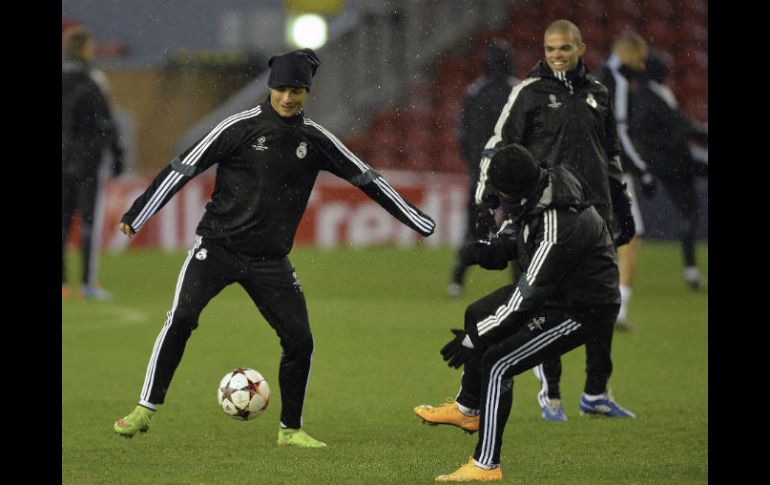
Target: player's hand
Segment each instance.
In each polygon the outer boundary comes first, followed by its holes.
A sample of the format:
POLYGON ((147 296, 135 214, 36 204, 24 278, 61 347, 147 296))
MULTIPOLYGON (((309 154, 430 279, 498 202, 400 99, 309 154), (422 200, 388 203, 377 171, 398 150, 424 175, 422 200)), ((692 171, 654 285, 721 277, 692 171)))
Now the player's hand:
POLYGON ((653 197, 657 191, 657 184, 655 179, 651 173, 646 172, 641 175, 640 180, 641 189, 642 193, 645 197, 653 197))
POLYGON ((495 220, 495 214, 494 209, 482 208, 477 211, 476 218, 476 226, 474 229, 474 236, 478 239, 485 239, 489 238, 491 232, 493 234, 496 232, 497 228, 495 220))
POLYGON ((131 226, 125 223, 121 222, 119 225, 119 230, 124 234, 129 237, 134 236, 135 232, 131 227, 131 226))
POLYGON ((479 264, 484 259, 486 252, 492 250, 492 243, 488 240, 484 239, 470 243, 462 248, 460 252, 460 256, 463 263, 469 266, 479 264))
POLYGON ((631 210, 631 197, 627 189, 625 184, 610 176, 610 191, 617 231, 613 239, 615 246, 619 247, 628 243, 635 235, 635 224, 634 217, 631 210))
POLYGON ((474 350, 473 345, 470 340, 465 331, 458 329, 451 330, 455 337, 441 348, 441 353, 444 361, 451 367, 458 368, 465 364, 473 356, 474 350))
POLYGON ((497 229, 495 218, 495 210, 499 207, 501 202, 499 196, 493 193, 489 193, 484 195, 481 203, 477 205, 476 222, 476 226, 474 229, 474 237, 477 239, 487 239, 490 233, 495 233, 497 229))

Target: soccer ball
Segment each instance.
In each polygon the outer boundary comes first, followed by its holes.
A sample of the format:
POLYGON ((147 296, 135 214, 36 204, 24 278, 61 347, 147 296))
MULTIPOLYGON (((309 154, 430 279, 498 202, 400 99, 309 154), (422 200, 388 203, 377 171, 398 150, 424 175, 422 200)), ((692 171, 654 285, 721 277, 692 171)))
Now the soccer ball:
POLYGON ((218 402, 224 413, 237 420, 251 420, 264 412, 268 405, 270 393, 269 385, 260 373, 250 368, 237 368, 225 375, 220 382, 217 393, 218 402))

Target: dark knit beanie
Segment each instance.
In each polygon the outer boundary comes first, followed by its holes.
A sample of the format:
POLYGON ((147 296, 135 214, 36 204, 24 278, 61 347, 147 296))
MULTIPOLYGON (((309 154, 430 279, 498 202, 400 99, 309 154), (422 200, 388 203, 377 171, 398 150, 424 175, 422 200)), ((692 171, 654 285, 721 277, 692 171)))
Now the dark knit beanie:
POLYGON ((523 146, 514 143, 498 149, 492 158, 487 170, 488 183, 502 193, 515 197, 524 196, 535 185, 539 178, 541 170, 531 153, 523 146))
POLYGON ((304 87, 310 89, 312 78, 320 64, 320 60, 314 51, 308 48, 292 51, 284 54, 271 57, 268 62, 268 65, 271 69, 267 85, 272 88, 283 86, 304 87))

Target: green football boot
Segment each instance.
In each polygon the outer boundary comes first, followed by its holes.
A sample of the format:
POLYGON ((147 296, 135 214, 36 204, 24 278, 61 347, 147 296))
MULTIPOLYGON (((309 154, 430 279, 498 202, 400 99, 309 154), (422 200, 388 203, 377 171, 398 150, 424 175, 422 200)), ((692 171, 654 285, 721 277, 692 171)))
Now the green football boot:
POLYGON ((123 418, 117 420, 113 426, 113 430, 120 435, 129 438, 138 432, 144 433, 148 430, 154 411, 148 408, 138 405, 137 405, 131 413, 123 418))
POLYGON ((308 448, 317 448, 326 447, 326 444, 313 438, 301 429, 287 429, 279 429, 277 444, 280 446, 294 446, 308 448))

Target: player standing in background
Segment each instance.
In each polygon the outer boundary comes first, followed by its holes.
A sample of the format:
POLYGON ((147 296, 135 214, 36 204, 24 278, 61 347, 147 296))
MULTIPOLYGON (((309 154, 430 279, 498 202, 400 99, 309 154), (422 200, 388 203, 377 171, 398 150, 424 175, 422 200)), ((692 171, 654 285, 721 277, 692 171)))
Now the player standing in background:
POLYGON ((656 184, 649 165, 642 157, 629 129, 629 121, 632 114, 632 85, 638 81, 645 68, 645 63, 649 50, 647 43, 637 34, 629 32, 619 37, 613 44, 612 53, 596 73, 596 77, 606 86, 612 98, 617 131, 621 146, 621 160, 624 172, 623 179, 632 197, 632 211, 635 223, 635 235, 628 244, 618 248, 618 257, 620 272, 621 305, 616 326, 620 330, 633 330, 633 325, 628 322, 628 307, 631 300, 635 275, 641 244, 641 236, 644 232, 642 216, 635 190, 634 178, 638 177, 642 191, 645 196, 651 197, 656 192, 656 184))
POLYGON ((218 163, 214 191, 198 226, 196 240, 180 272, 172 307, 153 349, 138 404, 132 413, 114 423, 114 432, 128 437, 148 429, 156 407, 163 403, 174 373, 180 362, 188 339, 198 324, 199 315, 211 299, 232 282, 240 284, 278 335, 282 349, 279 377, 282 406, 277 444, 313 448, 327 446, 302 430, 302 414, 314 345, 309 323, 304 293, 288 255, 319 170, 331 172, 358 187, 397 219, 423 236, 433 234, 435 222, 393 189, 383 177, 352 153, 330 132, 304 115, 303 106, 320 60, 312 49, 302 49, 273 57, 268 61, 270 95, 257 106, 227 118, 163 169, 122 218, 119 230, 131 237, 192 178, 218 163))
POLYGON ((112 155, 111 175, 118 176, 123 172, 123 151, 119 143, 117 130, 106 95, 106 79, 103 73, 92 68, 90 64, 94 56, 94 45, 90 32, 81 25, 65 30, 64 49, 65 56, 62 62, 62 299, 69 298, 70 292, 66 277, 65 254, 67 240, 75 212, 79 211, 81 219, 81 230, 82 272, 80 294, 86 300, 108 300, 111 295, 97 284, 97 271, 99 243, 101 218, 97 212, 99 198, 103 188, 100 171, 105 150, 109 149, 112 155))
POLYGON ((451 279, 447 292, 450 298, 456 298, 462 295, 465 276, 468 267, 462 260, 460 254, 462 248, 476 239, 476 210, 474 195, 479 175, 479 162, 484 146, 494 132, 494 126, 513 86, 521 81, 515 77, 516 63, 513 50, 507 42, 497 40, 486 47, 483 68, 484 74, 470 85, 463 101, 458 123, 459 143, 460 149, 467 166, 469 178, 469 191, 467 207, 466 230, 452 270, 451 279))
POLYGON ((706 285, 697 266, 695 246, 699 216, 697 191, 695 185, 695 176, 708 176, 708 165, 696 161, 691 152, 689 141, 708 142, 708 130, 686 118, 680 109, 676 98, 667 84, 668 68, 662 55, 651 51, 647 58, 646 69, 633 98, 634 107, 629 125, 645 158, 650 161, 652 172, 662 184, 684 221, 680 239, 684 265, 683 278, 687 286, 693 290, 698 291, 706 289, 706 285))

